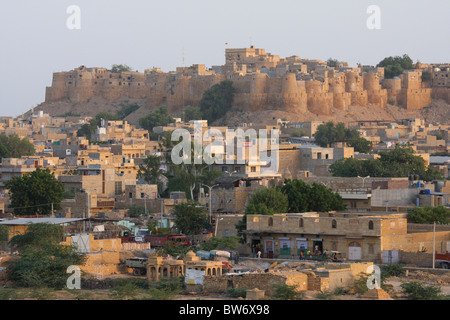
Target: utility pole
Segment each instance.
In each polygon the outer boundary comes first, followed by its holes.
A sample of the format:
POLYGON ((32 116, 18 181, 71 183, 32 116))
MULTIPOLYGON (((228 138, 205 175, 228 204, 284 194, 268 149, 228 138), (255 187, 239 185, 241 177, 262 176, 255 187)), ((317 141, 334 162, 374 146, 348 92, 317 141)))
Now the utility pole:
POLYGON ((432 257, 433 261, 432 264, 432 268, 435 269, 435 236, 436 226, 436 222, 434 222, 433 225, 433 253, 432 257))
POLYGON ((53 201, 51 204, 51 217, 54 217, 54 212, 53 201))
POLYGON ((218 219, 216 219, 215 231, 214 236, 215 237, 217 237, 218 225, 219 221, 224 219, 222 218, 218 219))
POLYGON ((203 184, 201 185, 205 186, 209 188, 209 222, 211 225, 212 221, 212 188, 214 188, 214 187, 219 185, 217 184, 212 186, 208 186, 208 185, 203 184))
POLYGON ((164 205, 164 200, 165 199, 161 198, 161 213, 160 224, 160 228, 162 228, 163 218, 164 207, 165 203, 164 205))

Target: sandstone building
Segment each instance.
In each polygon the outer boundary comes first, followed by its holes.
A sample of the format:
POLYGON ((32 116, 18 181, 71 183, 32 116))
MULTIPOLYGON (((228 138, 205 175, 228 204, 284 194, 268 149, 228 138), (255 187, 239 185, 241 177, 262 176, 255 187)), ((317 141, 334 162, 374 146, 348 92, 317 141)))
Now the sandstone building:
POLYGON ((310 112, 320 115, 331 115, 333 108, 346 111, 350 105, 365 107, 370 104, 384 108, 388 103, 400 105, 409 110, 420 109, 429 105, 432 98, 445 100, 450 103, 450 91, 448 78, 449 68, 445 65, 428 66, 416 65, 416 69, 407 71, 398 78, 384 79, 384 68, 364 67, 350 68, 345 65, 330 67, 324 61, 303 59, 295 56, 283 58, 252 46, 249 48, 225 49, 225 65, 208 67, 202 64, 197 64, 190 67, 180 67, 173 71, 166 73, 156 68, 138 72, 113 73, 105 68, 89 68, 82 66, 71 71, 54 73, 52 85, 46 88, 46 102, 70 101, 75 104, 88 102, 93 97, 100 96, 111 102, 125 96, 131 99, 143 99, 150 110, 165 103, 171 112, 180 112, 185 106, 198 104, 204 91, 223 80, 231 80, 236 91, 233 108, 249 111, 256 111, 271 109, 300 113, 310 112), (425 84, 422 80, 423 70, 430 73, 432 81, 425 84))

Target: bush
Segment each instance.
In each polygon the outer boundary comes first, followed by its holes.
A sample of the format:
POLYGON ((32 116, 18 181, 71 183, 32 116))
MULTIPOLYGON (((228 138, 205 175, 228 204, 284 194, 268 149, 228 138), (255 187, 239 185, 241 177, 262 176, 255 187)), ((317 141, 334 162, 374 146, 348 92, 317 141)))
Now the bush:
POLYGON ((432 285, 425 285, 418 282, 407 282, 401 284, 402 291, 406 296, 407 299, 412 300, 437 300, 443 298, 440 287, 432 285))
POLYGON ((350 293, 349 290, 342 287, 340 287, 336 288, 333 292, 333 294, 337 296, 342 295, 346 295, 350 293))
POLYGON ((125 285, 130 284, 134 285, 136 288, 143 289, 147 289, 149 288, 149 284, 147 280, 143 279, 135 278, 119 278, 113 280, 113 287, 120 287, 125 285))
POLYGON ((369 290, 367 285, 367 281, 370 275, 364 273, 360 273, 359 277, 355 280, 352 287, 354 291, 358 294, 363 294, 367 292, 369 290))
POLYGON ((163 278, 159 281, 152 284, 148 291, 148 295, 145 299, 154 300, 171 300, 177 295, 181 294, 184 289, 184 278, 180 277, 178 278, 163 278))
POLYGON ((242 288, 229 288, 227 291, 227 295, 230 297, 234 298, 238 298, 240 297, 245 298, 246 296, 246 289, 242 288))
POLYGON ((334 293, 327 291, 322 291, 316 295, 316 298, 320 300, 333 300, 335 298, 334 293))
POLYGON ((131 282, 124 282, 123 284, 115 286, 114 287, 110 289, 111 293, 111 296, 114 298, 122 299, 126 298, 130 298, 136 295, 136 292, 138 289, 137 285, 131 282))
MULTIPOLYGON (((145 207, 133 205, 129 208, 128 212, 128 216, 131 218, 135 218, 139 217, 143 215, 145 215, 145 207)), ((149 211, 147 207, 147 209, 147 214, 149 211)))
POLYGON ((383 282, 383 280, 393 276, 397 277, 405 273, 403 267, 405 266, 402 264, 387 264, 389 265, 384 265, 380 267, 381 271, 381 278, 383 282))
POLYGON ((273 295, 273 299, 280 300, 301 300, 303 297, 303 293, 301 292, 296 291, 297 287, 296 285, 292 285, 280 284, 278 285, 273 285, 276 290, 275 294, 273 295))

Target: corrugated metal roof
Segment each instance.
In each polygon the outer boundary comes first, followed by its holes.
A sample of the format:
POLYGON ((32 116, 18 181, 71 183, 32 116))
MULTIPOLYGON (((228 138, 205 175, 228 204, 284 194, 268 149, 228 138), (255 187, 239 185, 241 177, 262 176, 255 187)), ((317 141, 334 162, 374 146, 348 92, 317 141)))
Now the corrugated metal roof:
POLYGON ((80 218, 17 218, 19 219, 14 219, 10 220, 0 221, 0 225, 26 225, 36 223, 40 223, 59 224, 63 224, 68 223, 85 220, 86 219, 80 218))

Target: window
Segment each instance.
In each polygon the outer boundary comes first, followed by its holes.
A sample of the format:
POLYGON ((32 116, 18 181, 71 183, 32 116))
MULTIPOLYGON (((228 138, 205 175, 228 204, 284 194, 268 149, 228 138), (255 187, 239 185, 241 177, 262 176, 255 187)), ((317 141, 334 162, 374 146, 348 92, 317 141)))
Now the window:
POLYGON ((141 198, 145 198, 145 194, 143 193, 141 193, 141 198))
POLYGON ((368 226, 369 230, 373 230, 374 228, 374 226, 373 221, 369 221, 369 222, 368 226))
POLYGON ((332 228, 337 228, 337 223, 335 219, 333 219, 332 222, 332 228))
POLYGON ((370 254, 374 254, 374 245, 373 244, 369 244, 368 249, 368 253, 370 254))
POLYGON ((273 218, 271 217, 269 217, 268 222, 268 226, 273 226, 273 218))
POLYGON ((256 172, 256 167, 251 167, 251 172, 256 172))
POLYGON ((299 227, 304 227, 304 222, 303 218, 300 218, 299 223, 299 227))

